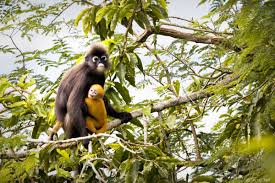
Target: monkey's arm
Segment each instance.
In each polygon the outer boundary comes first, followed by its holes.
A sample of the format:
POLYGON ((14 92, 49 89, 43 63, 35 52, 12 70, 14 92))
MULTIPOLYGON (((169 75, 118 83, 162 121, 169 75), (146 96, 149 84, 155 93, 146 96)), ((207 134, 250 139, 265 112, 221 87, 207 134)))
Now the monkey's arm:
POLYGON ((84 108, 83 107, 84 113, 91 115, 92 115, 92 108, 93 104, 91 100, 89 98, 85 98, 85 104, 86 104, 84 108))
POLYGON ((95 123, 97 123, 95 119, 91 117, 87 117, 86 120, 86 128, 91 132, 96 133, 96 131, 97 131, 95 127, 95 123))
POLYGON ((100 124, 98 123, 102 124, 95 119, 91 117, 87 117, 86 120, 86 127, 89 131, 97 134, 100 133, 105 133, 107 130, 107 120, 104 121, 102 126, 100 126, 100 129, 99 129, 95 126, 100 124))
POLYGON ((112 116, 112 117, 121 119, 121 123, 126 123, 133 119, 132 115, 130 113, 126 112, 117 112, 109 103, 106 97, 104 95, 103 101, 104 99, 105 106, 107 113, 108 116, 112 116))

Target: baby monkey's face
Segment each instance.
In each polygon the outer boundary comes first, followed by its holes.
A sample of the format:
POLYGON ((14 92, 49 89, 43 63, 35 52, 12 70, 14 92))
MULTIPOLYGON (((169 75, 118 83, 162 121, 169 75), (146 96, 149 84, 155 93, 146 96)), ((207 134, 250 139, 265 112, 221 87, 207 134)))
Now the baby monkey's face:
POLYGON ((90 98, 94 98, 94 99, 98 98, 98 93, 94 88, 90 88, 89 92, 88 93, 88 97, 90 98))
POLYGON ((104 90, 102 86, 98 84, 94 84, 94 86, 93 84, 89 90, 88 95, 89 98, 98 99, 103 98, 104 94, 104 90))

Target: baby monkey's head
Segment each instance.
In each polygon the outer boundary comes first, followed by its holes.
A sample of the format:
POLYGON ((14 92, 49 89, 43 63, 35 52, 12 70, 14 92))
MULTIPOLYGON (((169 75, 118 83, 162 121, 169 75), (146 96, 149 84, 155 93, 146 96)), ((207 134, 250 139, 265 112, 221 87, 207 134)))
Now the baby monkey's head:
POLYGON ((104 94, 104 90, 102 86, 98 84, 95 84, 91 86, 88 93, 88 97, 91 98, 96 99, 103 98, 104 94))

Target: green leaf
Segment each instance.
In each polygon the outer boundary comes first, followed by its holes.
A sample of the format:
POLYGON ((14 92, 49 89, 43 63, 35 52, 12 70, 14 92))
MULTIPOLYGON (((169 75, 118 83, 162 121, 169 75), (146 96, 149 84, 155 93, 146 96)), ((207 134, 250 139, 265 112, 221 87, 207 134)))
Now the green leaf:
POLYGON ((82 55, 76 59, 75 63, 78 64, 82 63, 84 59, 84 55, 82 55))
POLYGON ((71 175, 71 173, 70 172, 65 170, 61 168, 58 168, 57 171, 57 176, 67 178, 72 178, 71 175))
POLYGON ((24 160, 23 165, 24 163, 24 167, 26 171, 26 172, 30 172, 31 170, 35 170, 39 164, 38 162, 39 162, 36 156, 35 155, 31 155, 29 156, 24 160))
POLYGON ((89 15, 87 15, 83 18, 82 23, 82 29, 85 35, 87 36, 91 29, 90 19, 89 15))
POLYGON ((141 12, 137 12, 135 17, 134 18, 135 22, 142 28, 145 29, 144 20, 147 19, 146 15, 145 14, 141 12))
POLYGON ((151 5, 150 6, 150 7, 154 16, 156 17, 154 18, 161 19, 167 18, 167 14, 165 10, 164 10, 159 6, 153 4, 151 5))
POLYGON ((150 116, 151 114, 151 105, 149 106, 144 107, 143 106, 142 111, 145 116, 150 116))
POLYGON ((28 74, 24 74, 24 75, 20 77, 18 82, 17 85, 19 87, 23 89, 25 88, 25 85, 28 74))
POLYGON ((143 128, 143 126, 141 122, 141 121, 136 118, 133 118, 130 122, 135 125, 141 128, 143 128))
POLYGON ((142 174, 146 176, 146 175, 150 175, 152 170, 154 169, 154 164, 151 160, 150 162, 145 162, 144 165, 143 169, 142 174))
POLYGON ((66 150, 62 150, 58 149, 56 150, 57 152, 58 153, 63 157, 67 160, 66 161, 70 162, 70 158, 69 155, 66 150))
POLYGON ((172 115, 169 115, 166 121, 167 126, 171 129, 173 129, 175 127, 176 119, 176 115, 170 114, 172 115))
POLYGON ((167 5, 166 0, 157 0, 158 4, 160 4, 160 5, 163 9, 167 10, 167 5))
POLYGON ((19 107, 26 106, 26 102, 24 101, 18 101, 20 102, 16 102, 7 106, 7 108, 12 108, 19 107))
POLYGON ((117 91, 112 88, 109 88, 106 92, 105 94, 111 99, 109 100, 112 100, 116 106, 121 106, 121 99, 119 97, 119 93, 118 95, 117 91))
POLYGON ((98 6, 93 6, 91 9, 90 13, 89 11, 90 19, 92 20, 90 20, 92 25, 95 26, 96 24, 96 14, 100 7, 98 6))
POLYGON ((128 21, 131 16, 132 16, 133 12, 134 9, 136 5, 133 3, 129 3, 120 10, 119 15, 119 16, 118 20, 120 23, 125 16, 128 21))
POLYGON ((4 94, 7 88, 9 88, 11 85, 6 78, 1 78, 0 81, 1 85, 0 86, 0 96, 1 98, 4 94))
POLYGON ((159 173, 161 177, 166 178, 169 176, 168 169, 167 171, 166 167, 162 167, 161 166, 157 167, 159 173))
POLYGON ((131 102, 131 97, 130 97, 128 89, 121 84, 122 83, 115 82, 115 87, 122 97, 124 101, 128 104, 131 102))
POLYGON ((136 183, 137 181, 138 175, 139 173, 140 163, 141 165, 140 160, 134 159, 130 161, 129 164, 130 164, 127 175, 126 174, 125 182, 128 183, 136 183))
POLYGON ((127 173, 130 168, 131 164, 131 159, 128 159, 124 161, 120 164, 119 168, 121 173, 120 172, 120 177, 123 179, 125 179, 127 173))
POLYGON ((275 137, 271 135, 266 135, 260 138, 258 137, 254 137, 251 141, 250 143, 246 144, 242 144, 240 149, 241 151, 241 153, 255 153, 255 152, 263 150, 263 149, 267 151, 265 152, 274 152, 275 148, 275 137))
POLYGON ((0 149, 4 148, 3 147, 7 148, 7 147, 12 149, 17 148, 18 150, 21 146, 26 145, 26 141, 22 140, 22 139, 26 138, 26 136, 20 135, 15 135, 17 136, 7 137, 9 138, 1 137, 0 138, 0 149))
POLYGON ((112 22, 111 20, 110 30, 113 31, 114 31, 116 27, 119 20, 119 12, 116 12, 113 17, 112 22))
POLYGON ((183 163, 183 162, 175 158, 166 156, 161 156, 163 157, 157 157, 156 160, 159 161, 170 164, 178 164, 179 165, 183 163))
POLYGON ((118 11, 118 9, 117 8, 114 8, 110 9, 111 10, 107 13, 106 18, 106 26, 110 26, 109 25, 114 18, 114 16, 118 11))
POLYGON ((120 144, 116 143, 111 143, 113 144, 108 144, 108 146, 114 150, 117 150, 121 147, 120 144))
POLYGON ((127 67, 127 71, 125 77, 125 78, 131 85, 135 87, 135 67, 134 63, 130 62, 129 61, 127 65, 126 69, 127 67))
POLYGON ((38 114, 39 117, 46 118, 47 116, 47 111, 44 111, 46 110, 42 107, 44 106, 38 105, 34 105, 33 107, 34 111, 38 114))
POLYGON ((106 6, 102 8, 97 11, 96 16, 95 22, 98 23, 102 20, 105 15, 113 8, 111 7, 113 6, 110 5, 106 6))
POLYGON ((181 87, 180 82, 181 81, 177 80, 173 82, 174 87, 177 94, 178 95, 179 95, 180 89, 180 85, 181 87))
POLYGON ((124 81, 126 73, 126 68, 125 64, 124 64, 120 62, 117 67, 117 71, 116 74, 118 77, 121 83, 124 83, 124 81))
POLYGON ((133 131, 130 131, 126 128, 124 128, 128 126, 126 125, 125 124, 122 128, 123 130, 121 132, 124 139, 128 139, 129 141, 134 142, 135 140, 135 136, 133 135, 133 131))
POLYGON ((153 146, 149 146, 151 147, 144 148, 143 150, 145 157, 146 157, 153 160, 157 157, 160 156, 164 155, 163 154, 161 150, 162 149, 158 149, 160 148, 153 146))
POLYGON ((119 144, 120 147, 117 149, 116 150, 113 157, 113 161, 112 159, 113 162, 116 166, 120 166, 120 169, 123 168, 122 162, 123 162, 128 158, 129 152, 124 150, 119 144))
MULTIPOLYGON (((109 53, 113 53, 112 52, 116 44, 116 41, 113 39, 106 39, 103 41, 102 42, 108 49, 109 53)), ((117 57, 116 56, 113 60, 112 58, 113 64, 115 64, 114 67, 118 66, 114 63, 117 61, 117 57)))
POLYGON ((108 32, 106 25, 106 20, 103 18, 97 25, 97 32, 96 33, 100 35, 101 40, 102 40, 106 39, 107 35, 107 30, 108 32))
POLYGON ((82 10, 78 15, 75 20, 74 23, 75 26, 79 26, 78 25, 83 16, 90 10, 91 10, 91 8, 87 8, 83 10, 82 10))
POLYGON ((134 53, 136 57, 137 61, 136 65, 137 65, 138 68, 143 74, 145 77, 145 71, 144 71, 142 62, 139 56, 135 53, 134 53))

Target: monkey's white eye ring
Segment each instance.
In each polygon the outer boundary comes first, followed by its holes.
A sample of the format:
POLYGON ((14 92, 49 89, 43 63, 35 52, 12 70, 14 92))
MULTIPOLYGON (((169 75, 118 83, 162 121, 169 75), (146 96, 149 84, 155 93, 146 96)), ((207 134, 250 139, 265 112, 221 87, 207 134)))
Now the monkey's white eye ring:
POLYGON ((107 57, 106 56, 102 56, 101 59, 105 61, 107 60, 107 57))
POLYGON ((92 59, 93 62, 97 62, 99 59, 100 58, 96 56, 95 55, 92 59))

